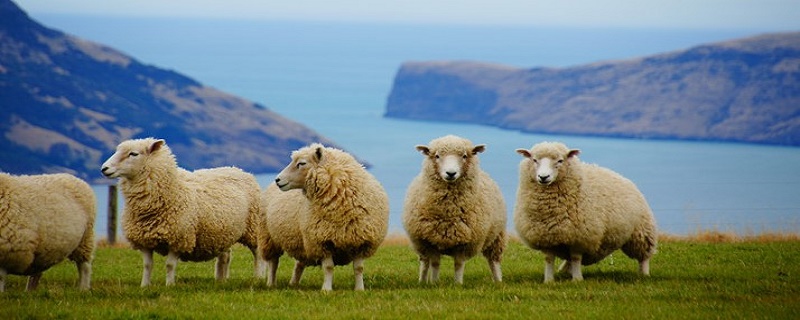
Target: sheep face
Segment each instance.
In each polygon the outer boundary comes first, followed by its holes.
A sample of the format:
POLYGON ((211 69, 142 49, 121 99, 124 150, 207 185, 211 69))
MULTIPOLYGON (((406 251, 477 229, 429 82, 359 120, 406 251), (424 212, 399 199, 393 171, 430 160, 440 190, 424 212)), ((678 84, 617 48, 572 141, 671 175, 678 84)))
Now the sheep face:
POLYGON ((161 139, 150 139, 132 140, 126 141, 118 145, 116 151, 108 160, 104 162, 101 168, 102 174, 108 178, 115 178, 119 177, 130 178, 138 174, 145 165, 148 156, 164 147, 165 141, 161 139))
POLYGON ((564 166, 568 165, 567 161, 572 158, 577 156, 581 151, 577 149, 568 149, 565 145, 558 143, 542 143, 535 146, 530 150, 522 149, 518 149, 515 151, 531 162, 530 166, 522 166, 530 172, 521 172, 521 174, 530 174, 532 180, 541 185, 547 186, 557 181, 559 174, 564 166))
POLYGON ((292 161, 276 177, 275 182, 282 191, 287 191, 293 189, 303 189, 308 172, 312 166, 316 166, 319 163, 323 156, 324 146, 317 144, 294 151, 292 154, 292 161))
MULTIPOLYGON (((462 177, 477 160, 476 155, 484 151, 486 147, 484 144, 477 145, 473 147, 468 140, 459 138, 461 143, 457 144, 447 143, 440 143, 440 138, 431 142, 431 146, 420 145, 416 146, 417 150, 427 157, 428 165, 432 165, 433 169, 438 177, 448 182, 453 182, 462 177)), ((453 137, 444 137, 448 139, 453 137)))

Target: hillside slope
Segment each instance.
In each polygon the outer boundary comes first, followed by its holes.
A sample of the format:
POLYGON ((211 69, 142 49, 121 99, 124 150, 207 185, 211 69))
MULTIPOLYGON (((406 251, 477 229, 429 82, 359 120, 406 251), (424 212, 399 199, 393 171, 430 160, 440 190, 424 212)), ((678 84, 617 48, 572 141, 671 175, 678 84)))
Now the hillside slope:
POLYGON ((0 171, 22 174, 54 172, 69 172, 88 180, 100 179, 99 166, 112 152, 119 142, 130 138, 151 136, 166 139, 177 156, 180 165, 190 169, 228 165, 234 165, 255 173, 277 171, 286 164, 290 151, 312 142, 333 143, 306 127, 282 117, 264 107, 204 85, 179 73, 143 64, 119 51, 48 28, 32 20, 10 0, 0 0, 0 171))
POLYGON ((401 66, 388 99, 385 116, 408 119, 478 123, 530 132, 644 138, 733 141, 798 146, 800 142, 800 33, 769 34, 743 39, 699 46, 686 50, 630 60, 602 62, 566 68, 540 68, 526 69, 472 62, 408 62, 401 66))

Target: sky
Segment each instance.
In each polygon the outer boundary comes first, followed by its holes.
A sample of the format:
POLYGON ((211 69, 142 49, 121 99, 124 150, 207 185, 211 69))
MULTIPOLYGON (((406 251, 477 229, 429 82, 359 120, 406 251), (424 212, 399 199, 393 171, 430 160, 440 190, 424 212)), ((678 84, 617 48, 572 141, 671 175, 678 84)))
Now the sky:
POLYGON ((800 0, 510 0, 339 0, 335 1, 317 0, 138 0, 14 0, 26 11, 32 14, 71 14, 119 16, 203 18, 275 20, 375 22, 445 24, 583 27, 674 28, 691 29, 752 29, 778 31, 800 31, 800 0))

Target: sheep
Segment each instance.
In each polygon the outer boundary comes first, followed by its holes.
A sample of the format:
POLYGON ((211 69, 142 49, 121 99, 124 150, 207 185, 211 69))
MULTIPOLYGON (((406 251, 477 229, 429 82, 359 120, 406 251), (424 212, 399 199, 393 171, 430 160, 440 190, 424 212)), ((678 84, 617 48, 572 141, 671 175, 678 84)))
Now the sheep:
POLYGON ((364 290, 363 271, 363 262, 377 251, 388 231, 389 205, 388 196, 380 183, 354 158, 344 151, 315 143, 292 152, 290 164, 277 175, 274 185, 268 186, 262 195, 266 212, 259 234, 260 253, 268 262, 268 285, 274 285, 278 259, 284 251, 296 260, 291 284, 298 284, 306 266, 321 265, 324 273, 323 291, 332 291, 334 266, 352 263, 355 281, 354 290, 364 290))
MULTIPOLYGON (((143 260, 142 288, 150 285, 153 262, 153 252, 166 256, 166 286, 175 285, 175 269, 178 261, 207 261, 216 257, 215 274, 218 281, 228 278, 231 246, 238 242, 249 248, 255 257, 257 244, 257 226, 260 209, 260 188, 253 175, 234 167, 221 167, 190 172, 177 166, 176 158, 163 139, 147 138, 128 140, 120 143, 115 152, 102 166, 101 172, 108 178, 118 178, 125 203, 123 215, 123 230, 128 241, 134 249, 141 252, 143 260)), ((259 261, 255 259, 255 271, 257 276, 259 261)))
POLYGON ((506 243, 506 205, 498 185, 479 165, 478 153, 485 151, 486 146, 482 144, 476 145, 464 138, 448 135, 430 141, 429 146, 419 145, 415 148, 424 155, 421 172, 413 179, 408 188, 403 208, 403 224, 419 257, 419 282, 437 282, 441 254, 453 256, 456 283, 463 284, 464 263, 480 251, 488 261, 493 280, 497 282, 502 282, 501 262, 506 243))
POLYGON ((79 278, 78 285, 80 290, 89 290, 94 247, 94 225, 96 214, 96 200, 92 189, 86 182, 66 173, 24 176, 14 176, 0 172, 0 292, 4 291, 7 274, 20 275, 29 275, 26 291, 35 290, 44 271, 67 258, 73 261, 77 267, 79 278))
POLYGON ((530 150, 519 149, 515 151, 524 157, 519 166, 519 183, 514 213, 514 220, 519 237, 531 248, 543 252, 545 256, 544 283, 554 282, 554 258, 558 257, 564 260, 562 270, 570 272, 573 281, 583 281, 581 265, 590 265, 600 261, 617 249, 621 249, 628 256, 638 261, 640 274, 649 275, 649 261, 657 249, 657 232, 654 217, 644 197, 634 183, 609 169, 592 164, 582 163, 578 157, 580 150, 567 148, 562 142, 543 142, 533 146, 530 150))

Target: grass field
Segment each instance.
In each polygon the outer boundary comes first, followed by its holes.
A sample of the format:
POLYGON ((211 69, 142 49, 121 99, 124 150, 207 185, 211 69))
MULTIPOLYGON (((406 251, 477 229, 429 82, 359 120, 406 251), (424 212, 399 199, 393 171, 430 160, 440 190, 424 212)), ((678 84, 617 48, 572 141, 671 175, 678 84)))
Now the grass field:
POLYGON ((93 268, 92 291, 80 292, 76 287, 77 275, 73 263, 64 262, 46 272, 37 291, 24 293, 25 277, 9 276, 5 293, 0 293, 0 319, 119 319, 205 318, 220 319, 281 318, 370 318, 393 319, 426 318, 534 318, 584 319, 605 318, 640 319, 644 318, 677 319, 743 318, 790 319, 800 315, 800 241, 783 239, 716 241, 712 236, 710 241, 672 238, 662 242, 651 264, 652 277, 638 276, 636 263, 618 252, 595 266, 584 267, 585 282, 572 283, 565 274, 558 275, 556 283, 543 285, 543 256, 516 242, 510 242, 503 261, 504 283, 492 283, 485 260, 479 256, 468 262, 463 286, 453 284, 452 259, 444 259, 440 282, 434 285, 418 284, 417 279, 417 259, 411 249, 403 243, 386 244, 365 265, 365 292, 353 292, 352 267, 336 267, 333 293, 321 293, 322 271, 318 268, 308 268, 300 286, 296 288, 287 287, 293 261, 285 256, 281 261, 277 288, 267 288, 264 283, 252 277, 252 258, 246 248, 236 245, 230 279, 222 284, 213 280, 213 263, 178 263, 176 287, 164 287, 164 258, 159 256, 154 267, 153 287, 140 288, 141 262, 139 252, 126 248, 101 247, 97 251, 93 268))

